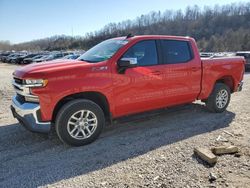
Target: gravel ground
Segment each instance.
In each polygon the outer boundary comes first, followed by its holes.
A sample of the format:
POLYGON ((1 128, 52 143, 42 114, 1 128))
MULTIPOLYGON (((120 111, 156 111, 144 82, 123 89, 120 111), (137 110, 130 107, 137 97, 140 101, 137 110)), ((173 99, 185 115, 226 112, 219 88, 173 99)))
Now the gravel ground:
POLYGON ((244 89, 242 92, 233 94, 232 99, 227 111, 221 114, 215 114, 207 112, 204 106, 197 103, 154 112, 130 122, 118 123, 107 128, 96 142, 86 146, 75 148, 62 145, 54 133, 50 136, 31 133, 22 128, 11 115, 9 108, 11 96, 13 92, 11 85, 11 74, 16 67, 0 63, 0 183, 0 187, 111 187, 209 187, 249 187, 250 181, 250 95, 250 75, 246 73, 244 89), (220 156, 217 163, 214 167, 210 167, 194 156, 193 151, 194 147, 208 147, 224 144, 215 140, 219 135, 228 140, 227 144, 230 143, 239 147, 241 156, 227 155, 220 156), (216 176, 216 180, 210 183, 209 179, 210 172, 216 176), (224 132, 226 129, 231 135, 224 132))

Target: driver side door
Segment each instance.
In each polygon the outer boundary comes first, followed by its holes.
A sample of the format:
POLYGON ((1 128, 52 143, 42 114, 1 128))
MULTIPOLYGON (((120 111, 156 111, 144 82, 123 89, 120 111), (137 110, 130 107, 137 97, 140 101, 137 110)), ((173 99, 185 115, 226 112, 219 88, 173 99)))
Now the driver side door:
POLYGON ((164 86, 161 67, 163 66, 159 64, 157 46, 156 40, 144 40, 137 43, 131 47, 125 52, 121 58, 137 58, 137 67, 127 68, 123 74, 118 73, 114 74, 113 81, 114 86, 113 95, 115 98, 115 114, 113 114, 115 117, 125 115, 132 114, 158 108, 162 106, 162 99, 164 94, 162 90, 164 86))

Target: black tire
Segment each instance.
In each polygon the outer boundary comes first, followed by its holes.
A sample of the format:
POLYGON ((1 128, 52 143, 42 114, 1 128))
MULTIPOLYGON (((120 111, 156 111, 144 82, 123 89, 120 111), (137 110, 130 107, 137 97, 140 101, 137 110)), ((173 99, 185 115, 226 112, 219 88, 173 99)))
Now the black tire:
POLYGON ((69 145, 76 146, 80 146, 88 144, 96 140, 101 133, 103 128, 105 124, 105 119, 103 111, 97 104, 89 100, 81 99, 76 99, 74 100, 69 102, 64 105, 59 111, 56 117, 55 127, 57 134, 61 141, 69 145), (80 110, 87 110, 92 112, 96 117, 97 121, 97 125, 91 136, 87 138, 81 139, 77 139, 71 136, 67 128, 68 124, 68 122, 73 115, 80 110))
POLYGON ((217 113, 221 113, 225 111, 228 106, 230 102, 231 95, 230 88, 226 85, 222 83, 216 83, 212 92, 206 101, 206 105, 207 109, 211 112, 217 113), (227 102, 226 101, 224 106, 223 104, 220 108, 219 105, 216 101, 218 95, 219 97, 219 93, 223 91, 225 91, 227 94, 228 95, 227 102))

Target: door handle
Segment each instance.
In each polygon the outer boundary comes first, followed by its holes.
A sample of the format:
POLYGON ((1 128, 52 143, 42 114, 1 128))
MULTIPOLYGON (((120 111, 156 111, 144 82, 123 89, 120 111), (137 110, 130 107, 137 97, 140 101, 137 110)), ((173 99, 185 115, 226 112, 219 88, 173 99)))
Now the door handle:
POLYGON ((201 69, 198 67, 193 67, 190 69, 194 72, 198 71, 199 70, 201 69))
POLYGON ((163 73, 160 71, 152 71, 151 74, 155 75, 159 75, 163 73))

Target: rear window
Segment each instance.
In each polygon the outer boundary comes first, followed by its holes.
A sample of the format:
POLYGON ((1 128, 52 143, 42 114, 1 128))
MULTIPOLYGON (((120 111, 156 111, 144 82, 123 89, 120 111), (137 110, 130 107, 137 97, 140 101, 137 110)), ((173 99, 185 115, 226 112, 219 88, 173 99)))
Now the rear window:
POLYGON ((185 41, 167 40, 162 40, 163 55, 164 61, 165 64, 169 64, 184 63, 190 61, 192 58, 191 48, 190 47, 189 42, 185 41))

